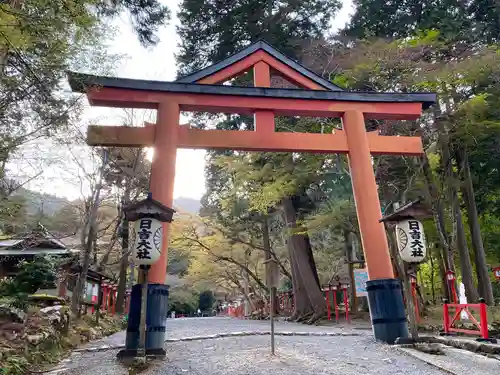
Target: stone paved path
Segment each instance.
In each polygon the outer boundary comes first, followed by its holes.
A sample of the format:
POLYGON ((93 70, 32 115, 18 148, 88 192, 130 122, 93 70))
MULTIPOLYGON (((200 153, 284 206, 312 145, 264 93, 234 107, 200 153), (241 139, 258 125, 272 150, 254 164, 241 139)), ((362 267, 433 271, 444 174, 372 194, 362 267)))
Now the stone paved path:
MULTIPOLYGON (((351 336, 312 337, 302 336, 278 336, 276 340, 277 356, 272 359, 269 354, 269 336, 264 335, 175 342, 166 344, 167 358, 153 365, 142 374, 148 375, 175 375, 179 374, 196 375, 318 375, 322 374, 343 375, 359 374, 374 375, 443 375, 442 371, 408 355, 392 347, 374 342, 370 331, 361 331, 348 328, 307 326, 293 323, 279 322, 277 326, 277 332, 345 333, 351 336)), ((269 332, 269 321, 249 321, 226 318, 181 318, 167 321, 168 339, 179 339, 188 337, 240 332, 269 332)), ((120 375, 129 373, 128 369, 116 362, 115 357, 118 350, 108 350, 99 352, 75 352, 55 369, 50 374, 69 375, 120 375)), ((120 333, 90 344, 95 347, 103 345, 122 345, 124 341, 124 333, 120 333)))

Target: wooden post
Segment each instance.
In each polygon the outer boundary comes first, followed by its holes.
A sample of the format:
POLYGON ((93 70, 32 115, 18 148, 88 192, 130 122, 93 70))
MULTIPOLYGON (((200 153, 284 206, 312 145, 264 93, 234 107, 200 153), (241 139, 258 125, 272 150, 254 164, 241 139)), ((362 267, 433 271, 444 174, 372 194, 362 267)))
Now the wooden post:
POLYGON ((139 344, 137 352, 138 357, 146 357, 146 343, 147 321, 147 308, 148 286, 148 272, 149 266, 145 266, 143 269, 144 279, 142 284, 141 303, 141 310, 139 331, 140 335, 139 340, 139 344))

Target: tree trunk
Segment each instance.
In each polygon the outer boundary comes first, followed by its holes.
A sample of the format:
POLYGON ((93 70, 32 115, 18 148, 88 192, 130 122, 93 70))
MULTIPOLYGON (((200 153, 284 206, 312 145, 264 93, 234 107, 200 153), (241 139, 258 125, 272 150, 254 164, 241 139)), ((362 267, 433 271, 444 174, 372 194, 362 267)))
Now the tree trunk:
POLYGON ((304 289, 296 294, 296 303, 298 313, 302 307, 304 309, 303 313, 313 312, 313 316, 310 320, 311 323, 324 316, 326 308, 324 297, 319 285, 317 273, 316 269, 313 270, 314 264, 314 258, 308 237, 301 234, 296 234, 297 229, 296 216, 296 211, 291 198, 285 198, 282 203, 286 225, 291 232, 290 237, 288 241, 289 249, 292 255, 290 260, 295 263, 296 275, 293 275, 297 282, 297 288, 303 287, 304 289), (306 301, 308 301, 306 309, 306 301))
POLYGON ((441 166, 445 176, 445 182, 448 187, 449 196, 456 230, 456 244, 459 255, 461 268, 462 280, 469 303, 478 300, 477 290, 474 284, 472 266, 466 239, 461 209, 456 186, 457 179, 453 169, 449 143, 449 139, 441 122, 437 121, 438 129, 440 132, 439 141, 441 149, 441 166))
POLYGON ((311 307, 299 273, 292 246, 290 237, 286 231, 283 235, 283 241, 288 251, 289 259, 290 263, 291 275, 292 288, 294 303, 294 310, 289 320, 296 320, 305 315, 306 314, 311 314, 312 309, 311 307))
POLYGON ((95 186, 92 202, 89 207, 88 218, 88 234, 83 247, 84 252, 83 255, 82 263, 75 287, 73 293, 71 303, 71 312, 79 317, 81 312, 80 308, 82 296, 86 284, 88 271, 97 233, 97 220, 100 201, 100 196, 105 165, 106 165, 107 157, 105 154, 99 173, 99 177, 95 186))
POLYGON ((465 289, 465 293, 469 303, 477 302, 479 297, 476 289, 474 285, 470 255, 467 244, 459 201, 455 191, 452 195, 452 202, 453 214, 456 226, 456 233, 457 247, 460 257, 462 279, 465 289))
POLYGON ((446 230, 445 212, 441 198, 440 198, 438 190, 434 181, 434 177, 431 169, 427 155, 421 156, 421 163, 429 195, 429 200, 433 207, 434 220, 438 234, 439 241, 442 251, 446 269, 447 270, 455 271, 453 256, 453 252, 449 242, 449 237, 446 230))
MULTIPOLYGON (((263 246, 265 250, 265 260, 267 261, 273 258, 272 256, 270 239, 269 234, 268 216, 263 216, 262 226, 263 242, 263 246)), ((279 313, 279 302, 277 294, 275 295, 274 308, 275 308, 274 315, 278 315, 279 313)))
POLYGON ((488 270, 479 221, 472 180, 470 169, 468 161, 468 156, 465 150, 460 150, 455 155, 457 163, 462 173, 463 181, 461 188, 462 195, 467 207, 468 223, 472 239, 472 245, 474 253, 474 258, 476 269, 476 273, 478 281, 478 290, 481 297, 485 299, 486 303, 490 305, 494 304, 493 292, 488 270))
MULTIPOLYGON (((7 64, 7 60, 10 48, 9 49, 8 43, 1 43, 0 46, 0 77, 3 77, 5 73, 5 69, 7 64)), ((21 10, 22 6, 23 6, 24 0, 9 0, 11 1, 7 1, 7 5, 12 9, 17 11, 21 10)), ((12 27, 18 27, 16 20, 12 25, 12 27)))
POLYGON ((438 256, 440 275, 442 286, 442 296, 449 301, 452 301, 451 291, 449 288, 449 284, 447 278, 445 266, 444 254, 442 252, 438 252, 438 256))
MULTIPOLYGON (((127 271, 129 260, 129 222, 125 219, 125 215, 123 215, 122 226, 122 247, 120 263, 119 279, 117 291, 116 304, 116 313, 123 313, 125 306, 125 299, 127 284, 127 271)), ((128 204, 128 188, 125 193, 122 206, 128 204)))
POLYGON ((352 233, 345 230, 343 232, 347 263, 348 261, 348 266, 350 281, 350 303, 351 311, 355 314, 358 310, 358 306, 356 294, 356 288, 354 276, 354 266, 352 262, 353 261, 352 256, 352 252, 353 248, 352 243, 352 233))

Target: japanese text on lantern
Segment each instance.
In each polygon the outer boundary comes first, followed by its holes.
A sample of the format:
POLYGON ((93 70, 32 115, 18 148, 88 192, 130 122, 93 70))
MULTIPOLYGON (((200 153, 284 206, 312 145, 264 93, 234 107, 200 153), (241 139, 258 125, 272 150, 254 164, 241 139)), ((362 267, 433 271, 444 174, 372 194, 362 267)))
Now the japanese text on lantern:
POLYGON ((151 259, 151 253, 152 247, 150 243, 150 238, 152 234, 151 229, 152 219, 140 219, 139 230, 137 234, 138 238, 136 252, 136 257, 139 259, 151 259))
POLYGON ((149 218, 142 218, 135 222, 135 237, 136 239, 134 245, 134 263, 141 265, 149 265, 154 263, 159 259, 161 252, 162 223, 155 219, 149 218))
POLYGON ((405 262, 412 263, 417 263, 424 260, 426 253, 425 238, 423 230, 423 226, 421 222, 414 219, 404 220, 396 224, 397 241, 399 250, 401 257, 405 262))
POLYGON ((410 238, 411 257, 422 257, 424 256, 423 252, 422 235, 420 228, 420 224, 417 220, 408 221, 411 240, 410 238))

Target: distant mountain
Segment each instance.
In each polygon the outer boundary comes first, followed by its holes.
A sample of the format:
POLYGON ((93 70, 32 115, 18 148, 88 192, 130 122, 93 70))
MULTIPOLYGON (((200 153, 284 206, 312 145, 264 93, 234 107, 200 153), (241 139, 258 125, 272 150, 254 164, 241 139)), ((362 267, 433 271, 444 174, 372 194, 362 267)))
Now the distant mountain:
POLYGON ((177 197, 179 198, 174 199, 174 208, 180 211, 181 211, 192 214, 198 214, 200 210, 201 206, 201 202, 198 200, 192 198, 182 197, 177 197))
MULTIPOLYGON (((68 199, 21 188, 12 195, 23 197, 26 201, 26 208, 29 215, 34 215, 42 209, 45 215, 49 216, 53 215, 67 205, 71 203, 68 199)), ((198 214, 201 207, 200 201, 192 198, 182 197, 174 199, 174 208, 181 212, 192 214, 198 214)))
POLYGON ((23 197, 26 203, 26 208, 28 215, 34 215, 42 210, 45 215, 50 216, 53 215, 71 202, 68 199, 59 197, 22 188, 17 190, 11 195, 23 197))

